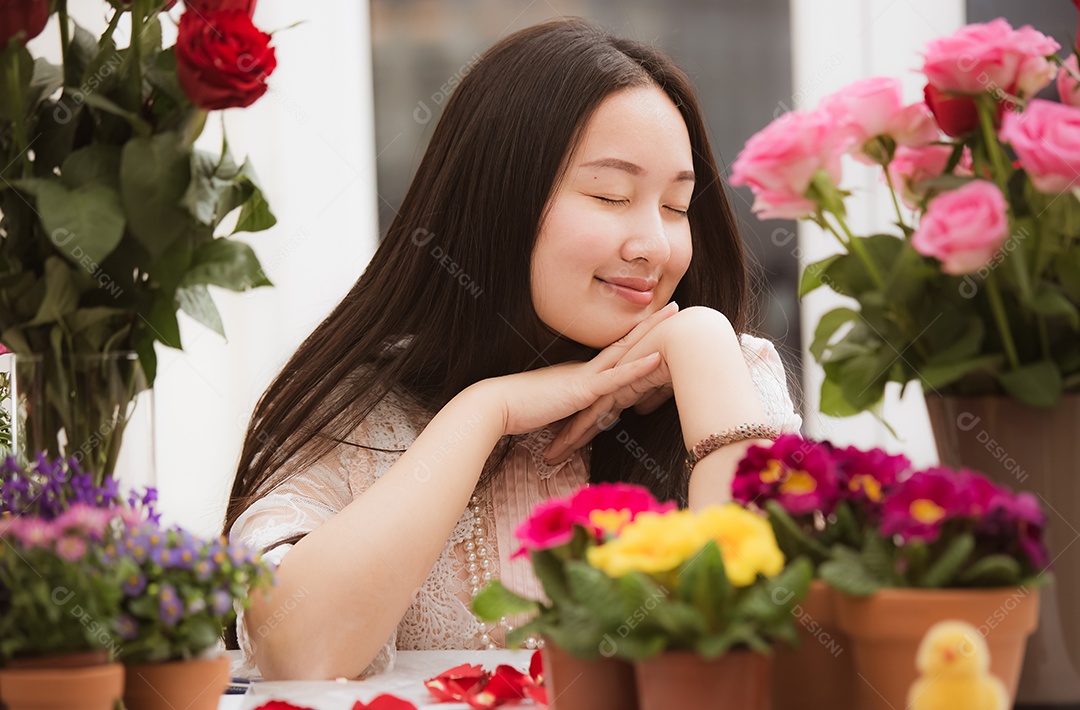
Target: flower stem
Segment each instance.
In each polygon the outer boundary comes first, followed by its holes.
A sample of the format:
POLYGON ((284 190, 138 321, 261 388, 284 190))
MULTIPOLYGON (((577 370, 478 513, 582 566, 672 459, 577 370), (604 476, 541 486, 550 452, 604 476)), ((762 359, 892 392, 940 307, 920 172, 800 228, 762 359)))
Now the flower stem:
POLYGON ((870 257, 861 241, 854 236, 842 216, 834 214, 835 218, 848 239, 848 244, 850 248, 864 264, 875 284, 880 288, 884 288, 884 280, 876 265, 870 257))
POLYGON ((1014 369, 1019 368, 1019 357, 1012 336, 1003 301, 994 274, 989 274, 985 280, 989 300, 1010 365, 1014 369))
POLYGON ((987 154, 993 168, 997 185, 1005 192, 1008 179, 1005 162, 993 123, 993 103, 987 103, 993 101, 993 97, 988 95, 979 99, 977 107, 978 116, 987 154))
POLYGON ((899 202, 897 198, 893 182, 891 176, 888 171, 888 166, 887 164, 883 166, 885 176, 891 199, 898 217, 898 224, 906 231, 907 226, 902 213, 899 202))
POLYGON ((32 166, 29 156, 27 140, 20 66, 20 52, 15 49, 10 52, 10 61, 7 65, 9 92, 9 99, 13 118, 14 146, 22 166, 22 178, 29 178, 32 173, 32 166))
POLYGON ((67 9, 67 0, 59 0, 57 7, 58 15, 58 21, 61 38, 61 49, 63 69, 66 79, 66 73, 68 69, 68 54, 70 42, 70 36, 69 19, 67 9))

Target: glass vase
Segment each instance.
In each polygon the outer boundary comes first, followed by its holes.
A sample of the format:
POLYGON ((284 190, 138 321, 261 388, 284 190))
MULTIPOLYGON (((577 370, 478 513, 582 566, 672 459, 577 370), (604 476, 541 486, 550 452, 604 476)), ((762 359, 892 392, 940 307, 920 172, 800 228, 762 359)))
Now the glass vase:
POLYGON ((10 356, 8 374, 11 439, 13 453, 23 462, 32 461, 41 451, 50 458, 74 458, 84 472, 92 474, 96 485, 108 474, 121 482, 121 491, 156 485, 153 410, 153 393, 135 352, 69 353, 61 351, 48 354, 10 356))

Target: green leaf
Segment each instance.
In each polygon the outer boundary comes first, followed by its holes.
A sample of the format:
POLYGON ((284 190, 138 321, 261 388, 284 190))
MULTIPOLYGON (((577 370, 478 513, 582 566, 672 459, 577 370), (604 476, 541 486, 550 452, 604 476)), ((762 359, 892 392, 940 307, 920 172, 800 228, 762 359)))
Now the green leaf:
POLYGON ((821 362, 826 348, 829 342, 841 326, 859 317, 859 312, 849 308, 838 308, 824 314, 819 321, 815 331, 814 339, 809 349, 816 361, 821 362))
POLYGON ((675 591, 679 599, 704 613, 710 626, 714 624, 716 615, 726 607, 731 593, 731 587, 728 581, 721 554, 715 540, 710 540, 699 553, 679 568, 677 587, 675 591))
POLYGON ((939 365, 928 365, 919 370, 918 374, 923 384, 924 390, 928 391, 940 389, 957 381, 969 373, 981 370, 987 370, 1001 362, 1001 355, 986 355, 968 360, 939 365))
POLYGON ((176 292, 176 299, 181 309, 194 319, 225 338, 225 334, 221 317, 206 286, 197 285, 178 288, 176 292))
POLYGON ((941 588, 949 586, 953 579, 967 562, 975 548, 974 536, 969 533, 964 533, 952 539, 947 547, 931 565, 919 581, 920 586, 928 588, 941 588))
POLYGON ((661 653, 667 645, 667 640, 660 632, 651 632, 653 633, 628 635, 617 639, 611 638, 609 645, 613 645, 616 657, 629 661, 639 661, 651 658, 661 653))
POLYGON ((823 563, 819 569, 819 576, 835 589, 853 596, 866 596, 879 590, 882 586, 881 581, 871 574, 865 566, 859 554, 847 548, 837 546, 833 551, 833 559, 823 563))
POLYGON ((572 594, 604 627, 616 627, 625 621, 626 614, 623 608, 623 601, 617 590, 618 583, 598 569, 581 560, 569 560, 566 564, 566 579, 572 594))
POLYGON ((1008 394, 1020 401, 1035 407, 1053 407, 1060 401, 1063 385, 1061 374, 1054 362, 1044 360, 999 374, 998 378, 1008 394))
POLYGON ((560 609, 575 603, 566 578, 563 564, 550 550, 532 550, 530 554, 536 576, 549 600, 560 609))
POLYGON ((190 163, 188 154, 175 133, 167 132, 148 138, 133 138, 126 143, 122 151, 120 177, 122 198, 130 229, 156 260, 176 239, 187 232, 192 219, 180 203, 190 183, 190 163))
POLYGON ((63 86, 63 70, 61 66, 55 65, 42 58, 38 58, 34 60, 32 77, 27 91, 27 111, 33 111, 39 103, 47 98, 63 86))
POLYGON ((829 266, 841 256, 840 254, 835 254, 817 262, 807 265, 802 274, 799 285, 798 292, 798 297, 802 298, 824 284, 828 281, 825 274, 829 266))
POLYGON ((862 411, 847 401, 839 383, 827 377, 822 382, 819 407, 822 414, 834 417, 845 417, 857 415, 862 411))
POLYGON ((1018 584, 1022 572, 1019 564, 1016 559, 1008 555, 1000 554, 980 558, 957 576, 956 581, 959 585, 968 586, 986 587, 1009 586, 1018 584))
POLYGON ((81 97, 85 104, 91 107, 123 119, 128 123, 136 135, 144 138, 152 134, 152 128, 144 119, 134 112, 127 110, 101 94, 95 93, 85 93, 81 97))
POLYGON ((1048 317, 1061 317, 1065 318, 1073 330, 1080 330, 1080 310, 1063 294, 1051 284, 1045 282, 1040 285, 1039 291, 1031 303, 1032 310, 1041 315, 1048 317))
POLYGON ((261 190, 255 189, 253 193, 241 210, 236 227, 233 233, 262 231, 274 226, 277 222, 276 218, 271 212, 261 190))
POLYGON ((176 313, 177 307, 175 298, 165 293, 159 293, 152 304, 149 314, 145 317, 145 324, 155 339, 172 348, 182 350, 179 326, 176 313))
POLYGON ((69 86, 81 86, 87 69, 99 53, 97 38, 83 27, 72 21, 73 31, 66 56, 65 77, 65 83, 69 86))
POLYGON ((966 319, 966 327, 957 338, 947 345, 939 348, 935 348, 933 357, 927 362, 931 365, 942 365, 969 360, 980 354, 981 349, 985 335, 986 328, 983 319, 977 316, 972 316, 966 319))
POLYGON ((125 221, 118 193, 104 184, 97 183, 85 185, 74 190, 70 190, 58 181, 46 181, 40 185, 38 192, 38 205, 43 225, 56 248, 73 263, 80 264, 92 272, 117 247, 123 235, 125 221))
POLYGON ((233 240, 220 238, 203 245, 196 250, 191 268, 185 275, 181 283, 185 286, 207 284, 226 288, 236 291, 242 291, 261 286, 268 286, 272 285, 265 275, 252 249, 247 245, 233 240))
POLYGON ((498 580, 494 580, 479 592, 472 602, 472 610, 482 619, 489 621, 498 621, 501 617, 514 615, 527 612, 534 612, 539 608, 539 604, 535 601, 527 599, 516 594, 505 587, 498 580))
POLYGON ((46 258, 45 267, 45 294, 43 302, 33 320, 26 325, 33 326, 59 321, 77 309, 79 295, 74 286, 71 271, 59 257, 54 256, 46 258))
POLYGON ((96 183, 103 184, 114 190, 120 190, 120 152, 117 147, 105 144, 92 144, 68 154, 61 167, 61 180, 70 188, 77 188, 96 183))
POLYGON ((778 541, 782 538, 787 541, 787 545, 781 545, 786 557, 793 557, 803 554, 808 554, 814 557, 817 561, 821 561, 828 557, 829 551, 801 527, 776 500, 767 500, 764 505, 778 541))

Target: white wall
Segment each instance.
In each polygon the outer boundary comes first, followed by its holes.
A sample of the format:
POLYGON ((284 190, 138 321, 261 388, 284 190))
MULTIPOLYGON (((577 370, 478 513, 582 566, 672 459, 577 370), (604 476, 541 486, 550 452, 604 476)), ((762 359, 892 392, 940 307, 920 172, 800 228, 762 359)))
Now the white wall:
MULTIPOLYGON (((791 0, 792 18, 795 108, 814 109, 821 98, 861 78, 876 76, 898 76, 903 84, 905 101, 921 100, 924 79, 916 71, 922 64, 919 52, 928 40, 952 33, 964 23, 964 0, 829 0, 827 13, 821 0, 791 0)), ((808 296, 802 304, 805 375, 806 429, 808 435, 830 439, 842 445, 879 446, 893 452, 904 452, 919 466, 936 463, 937 458, 919 383, 909 385, 902 400, 899 396, 899 385, 889 384, 883 417, 897 433, 897 439, 869 413, 841 420, 817 414, 823 372, 807 351, 820 315, 843 304, 846 300, 823 287, 808 296)), ((881 231, 896 233, 894 209, 878 177, 881 172, 848 160, 844 166, 844 188, 856 193, 847 202, 850 226, 856 234, 866 235, 881 231)), ((805 266, 840 250, 834 238, 813 224, 799 223, 800 263, 805 266)))
MULTIPOLYGON (((279 66, 270 79, 271 90, 251 108, 223 112, 233 155, 251 158, 279 224, 267 232, 239 237, 253 246, 274 287, 238 294, 212 288, 229 341, 180 314, 183 353, 158 346, 159 370, 155 388, 158 484, 164 521, 178 523, 199 534, 218 533, 247 421, 258 397, 290 354, 358 278, 377 246, 377 232, 369 16, 367 0, 338 0, 303 3, 286 0, 260 0, 255 17, 256 25, 269 32, 302 22, 273 36, 279 66)), ((105 29, 107 3, 81 0, 70 4, 73 18, 97 36, 105 29)), ((31 46, 32 53, 59 63, 59 35, 55 20, 31 46)), ((220 112, 212 115, 197 145, 207 150, 220 149, 220 112)), ((175 40, 175 22, 164 20, 166 44, 175 40)), ((118 45, 126 47, 128 32, 122 25, 117 34, 118 45)), ((180 6, 170 13, 178 19, 180 6)))

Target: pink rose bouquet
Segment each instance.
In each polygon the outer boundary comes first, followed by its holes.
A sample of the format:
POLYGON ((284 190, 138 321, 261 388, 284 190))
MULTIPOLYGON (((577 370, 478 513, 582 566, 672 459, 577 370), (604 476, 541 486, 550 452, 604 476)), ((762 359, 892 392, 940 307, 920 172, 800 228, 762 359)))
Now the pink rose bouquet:
POLYGON ((860 80, 823 99, 817 108, 785 114, 748 140, 732 167, 731 185, 749 187, 760 219, 808 219, 836 238, 840 252, 805 268, 799 290, 800 298, 824 285, 856 302, 823 315, 809 350, 825 370, 820 409, 835 417, 879 410, 887 384, 918 381, 924 389, 945 394, 1004 395, 1035 407, 1053 407, 1064 393, 1080 391, 1080 127, 1080 73, 1075 55, 1059 56, 1060 44, 1030 26, 1015 28, 1003 19, 967 26, 924 47, 921 71, 927 80, 921 101, 904 102, 898 79, 881 76, 860 80), (842 188, 845 159, 879 166, 895 210, 897 232, 857 236, 848 225, 845 204, 852 194, 842 188), (1060 103, 1034 97, 1056 80, 1060 103))
POLYGON ((836 448, 829 444, 786 434, 770 446, 752 446, 738 467, 732 488, 735 501, 767 511, 785 558, 807 557, 831 586, 854 595, 868 594, 884 587, 919 587, 928 588, 1004 586, 1045 581, 1049 558, 1042 538, 1046 517, 1030 493, 1015 493, 975 472, 937 467, 914 472, 907 458, 888 454, 879 449, 836 448))

